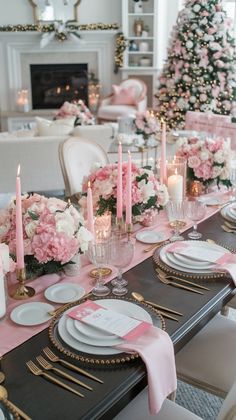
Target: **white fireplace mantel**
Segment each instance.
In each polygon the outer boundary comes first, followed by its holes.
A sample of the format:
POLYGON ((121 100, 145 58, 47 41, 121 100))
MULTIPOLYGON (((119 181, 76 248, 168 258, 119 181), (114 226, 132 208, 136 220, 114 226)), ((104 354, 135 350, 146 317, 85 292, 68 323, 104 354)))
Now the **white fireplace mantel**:
POLYGON ((112 83, 117 83, 117 76, 113 74, 114 63, 115 37, 118 31, 112 30, 106 31, 80 31, 81 37, 80 43, 74 37, 62 42, 53 39, 43 48, 40 47, 41 33, 33 32, 4 32, 0 33, 0 58, 1 66, 0 91, 0 101, 1 111, 16 111, 16 95, 17 91, 23 88, 28 89, 29 93, 30 107, 31 104, 30 64, 40 64, 81 63, 87 62, 89 71, 94 71, 99 80, 102 87, 102 96, 110 93, 112 83))

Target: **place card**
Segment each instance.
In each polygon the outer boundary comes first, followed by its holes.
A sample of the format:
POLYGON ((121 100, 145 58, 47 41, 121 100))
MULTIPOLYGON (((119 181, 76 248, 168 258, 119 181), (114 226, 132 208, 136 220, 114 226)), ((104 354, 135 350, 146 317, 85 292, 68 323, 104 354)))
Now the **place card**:
POLYGON ((116 312, 109 309, 104 308, 93 301, 88 300, 72 310, 72 311, 67 314, 72 318, 85 323, 93 327, 111 334, 113 334, 127 340, 132 340, 137 338, 141 335, 151 327, 150 323, 144 321, 140 321, 136 319, 116 312))

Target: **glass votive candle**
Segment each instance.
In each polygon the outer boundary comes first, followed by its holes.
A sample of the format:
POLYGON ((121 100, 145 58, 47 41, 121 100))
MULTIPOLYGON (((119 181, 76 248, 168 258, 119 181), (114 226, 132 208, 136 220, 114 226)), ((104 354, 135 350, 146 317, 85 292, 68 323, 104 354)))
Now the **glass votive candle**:
POLYGON ((170 198, 170 200, 175 201, 183 201, 186 195, 186 172, 187 168, 185 159, 181 157, 174 156, 169 158, 168 158, 166 166, 167 170, 167 185, 168 191, 170 198))
POLYGON ((96 216, 95 219, 94 227, 96 238, 97 240, 102 239, 108 238, 110 236, 111 232, 111 213, 110 211, 106 211, 103 215, 99 216, 96 216))

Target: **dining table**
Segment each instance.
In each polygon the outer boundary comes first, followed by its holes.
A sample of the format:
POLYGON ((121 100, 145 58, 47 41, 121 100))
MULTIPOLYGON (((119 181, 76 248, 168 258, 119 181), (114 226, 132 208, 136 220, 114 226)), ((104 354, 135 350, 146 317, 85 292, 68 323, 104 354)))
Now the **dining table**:
MULTIPOLYGON (((45 329, 5 354, 0 364, 0 370, 4 372, 6 377, 4 385, 8 392, 9 399, 26 413, 34 420, 58 420, 62 419, 73 420, 113 419, 147 384, 147 377, 145 365, 139 358, 122 363, 91 365, 62 354, 53 346, 48 334, 48 324, 46 324, 45 329), (60 357, 85 369, 102 380, 103 384, 87 379, 86 383, 93 387, 93 391, 83 389, 84 398, 79 397, 61 388, 54 385, 43 378, 35 376, 27 369, 26 364, 27 360, 35 360, 45 347, 49 347, 60 357)), ((125 276, 128 281, 129 292, 128 297, 132 299, 131 292, 135 291, 141 294, 148 300, 173 309, 183 314, 176 322, 170 319, 165 319, 165 328, 171 339, 176 353, 221 310, 233 296, 235 291, 235 286, 232 280, 227 276, 209 280, 202 280, 201 284, 210 289, 202 294, 198 294, 163 284, 159 279, 156 271, 152 253, 148 253, 145 259, 126 272, 125 276)), ((209 239, 236 252, 235 234, 226 232, 221 229, 222 219, 220 212, 216 210, 212 216, 199 223, 198 229, 203 235, 203 240, 209 239)), ((187 240, 188 230, 183 233, 187 240)), ((85 378, 77 375, 80 380, 85 378)))

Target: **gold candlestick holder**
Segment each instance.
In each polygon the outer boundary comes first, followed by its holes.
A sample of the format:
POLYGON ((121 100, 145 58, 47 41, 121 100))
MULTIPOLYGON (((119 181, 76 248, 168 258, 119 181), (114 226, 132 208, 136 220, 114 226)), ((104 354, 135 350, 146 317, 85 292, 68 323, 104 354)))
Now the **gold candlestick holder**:
POLYGON ((12 293, 11 297, 18 300, 22 300, 27 299, 35 295, 35 291, 34 288, 27 286, 25 286, 26 278, 26 273, 25 268, 23 268, 18 270, 17 271, 17 278, 19 282, 19 284, 16 290, 12 293))
POLYGON ((126 231, 128 238, 128 240, 131 240, 131 238, 133 231, 133 225, 132 223, 128 223, 127 225, 126 223, 126 231))
POLYGON ((120 232, 123 232, 124 228, 124 222, 123 217, 118 218, 117 216, 115 220, 115 225, 116 229, 120 232))

